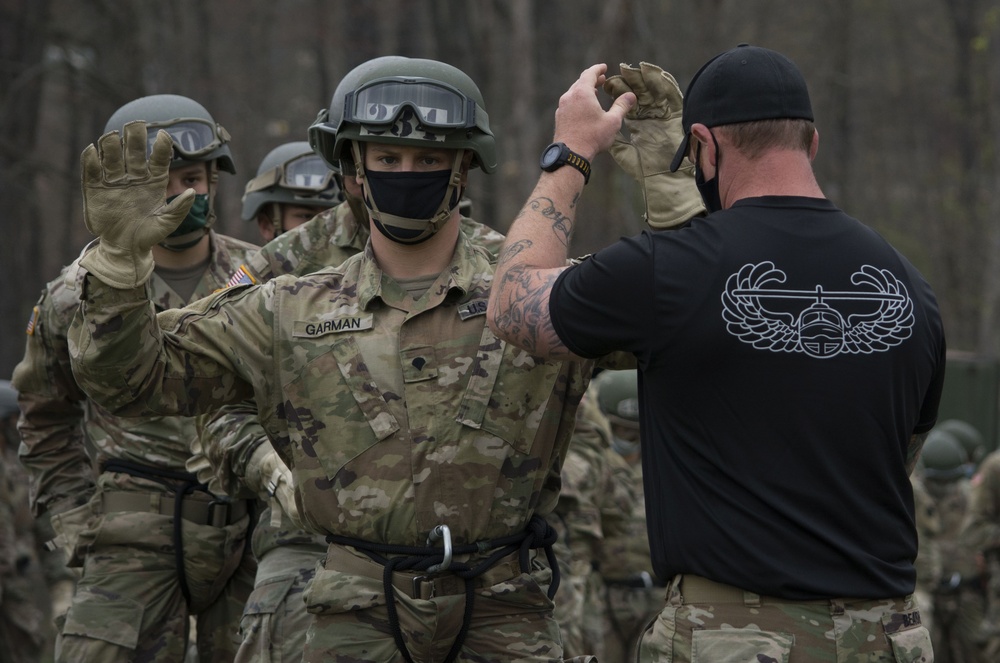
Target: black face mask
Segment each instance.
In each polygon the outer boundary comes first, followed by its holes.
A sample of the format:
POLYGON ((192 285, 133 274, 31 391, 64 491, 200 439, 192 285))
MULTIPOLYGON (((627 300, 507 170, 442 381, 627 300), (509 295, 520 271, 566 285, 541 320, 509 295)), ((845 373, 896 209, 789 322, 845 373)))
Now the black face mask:
MULTIPOLYGON (((369 194, 376 209, 369 208, 372 223, 388 238, 404 244, 418 243, 430 238, 438 229, 430 224, 438 213, 447 194, 452 174, 452 170, 439 170, 424 173, 408 172, 389 172, 367 171, 366 178, 369 194), (408 228, 392 223, 392 217, 408 222, 408 228)), ((448 206, 451 210, 457 205, 460 192, 456 189, 448 206)))
MULTIPOLYGON (((709 213, 716 212, 722 210, 721 196, 719 190, 718 175, 721 162, 721 153, 717 142, 713 133, 712 135, 717 155, 716 160, 716 176, 707 182, 701 169, 698 165, 701 159, 696 156, 695 163, 695 183, 698 190, 709 213)), ((700 144, 698 148, 700 154, 700 144)))
POLYGON ((447 191, 451 176, 451 170, 442 170, 427 172, 381 172, 369 170, 365 173, 371 196, 378 210, 387 214, 412 219, 430 219, 435 215, 447 191))

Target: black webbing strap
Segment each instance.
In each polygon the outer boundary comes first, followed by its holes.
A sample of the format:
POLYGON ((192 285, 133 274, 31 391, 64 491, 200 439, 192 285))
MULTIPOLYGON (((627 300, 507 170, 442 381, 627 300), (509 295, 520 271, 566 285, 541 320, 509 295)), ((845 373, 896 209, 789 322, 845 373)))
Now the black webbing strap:
MULTIPOLYGON (((560 581, 559 567, 552 546, 557 541, 557 534, 542 517, 533 516, 523 531, 493 540, 454 547, 453 554, 460 555, 482 553, 492 550, 490 555, 475 565, 452 561, 446 571, 464 580, 466 600, 462 626, 443 663, 453 663, 458 655, 467 635, 474 605, 475 593, 474 580, 485 573, 503 558, 517 551, 522 574, 530 571, 529 550, 543 548, 552 571, 552 580, 548 592, 549 600, 553 599, 560 581)), ((388 616, 397 647, 407 663, 413 663, 405 642, 399 622, 392 580, 395 571, 424 571, 444 560, 442 549, 432 547, 404 546, 374 543, 343 536, 329 535, 326 542, 354 547, 384 567, 383 582, 388 616), (384 555, 397 555, 390 559, 384 555)))
POLYGON ((184 566, 183 533, 182 528, 182 509, 184 496, 199 491, 211 494, 206 484, 200 483, 195 474, 150 466, 122 459, 109 459, 103 463, 101 468, 103 472, 117 472, 159 483, 174 494, 174 513, 173 536, 175 565, 181 590, 186 603, 190 608, 191 596, 184 566))

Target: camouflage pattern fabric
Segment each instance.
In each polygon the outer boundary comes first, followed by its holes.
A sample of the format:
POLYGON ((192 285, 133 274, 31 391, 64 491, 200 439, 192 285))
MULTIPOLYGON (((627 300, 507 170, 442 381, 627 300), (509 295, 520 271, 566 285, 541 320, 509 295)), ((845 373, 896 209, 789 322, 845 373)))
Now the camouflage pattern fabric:
MULTIPOLYGON (((253 530, 251 545, 258 566, 253 591, 244 607, 239 630, 240 645, 235 662, 296 663, 301 660, 307 629, 313 621, 303 602, 303 590, 311 580, 327 549, 325 537, 302 529, 287 516, 273 500, 259 502, 260 516, 253 530)), ((227 493, 235 496, 256 499, 241 482, 248 462, 258 444, 267 444, 266 436, 258 421, 256 407, 250 402, 234 406, 226 406, 209 415, 199 417, 199 436, 227 493)))
MULTIPOLYGON (((557 499, 562 459, 573 427, 575 409, 591 375, 592 362, 546 362, 498 341, 485 325, 485 306, 494 266, 491 254, 461 237, 450 265, 420 299, 414 302, 393 280, 383 277, 369 248, 335 268, 328 268, 305 277, 280 276, 258 287, 233 287, 182 310, 151 315, 143 287, 120 292, 89 278, 83 316, 73 320, 74 366, 90 393, 120 414, 197 414, 255 397, 263 431, 293 472, 300 515, 309 528, 371 542, 424 547, 430 529, 448 523, 456 546, 521 532, 532 516, 549 514, 557 499)), ((530 615, 539 609, 537 599, 519 591, 504 599, 530 615)), ((366 610, 358 605, 348 617, 358 638, 375 627, 365 626, 366 610)), ((319 574, 309 588, 319 596, 330 596, 330 579, 319 574)), ((619 357, 608 365, 635 366, 633 357, 619 357)), ((325 628, 317 619, 306 643, 325 628)))
MULTIPOLYGON (((325 537, 300 529, 280 512, 275 523, 271 505, 266 505, 253 533, 253 551, 260 564, 254 593, 248 602, 241 625, 242 643, 236 661, 282 661, 292 663, 300 660, 306 629, 312 620, 302 600, 301 593, 326 551, 325 537)), ((329 266, 336 266, 363 249, 369 236, 368 227, 356 221, 347 201, 318 215, 303 225, 281 234, 263 247, 242 268, 254 282, 265 282, 280 274, 306 275, 329 266)), ((243 496, 240 480, 246 473, 246 465, 259 443, 266 443, 266 436, 257 419, 254 403, 245 403, 240 406, 227 406, 201 418, 200 437, 228 493, 243 496)), ((485 243, 495 253, 503 242, 503 236, 470 219, 462 218, 462 229, 472 241, 485 243)))
POLYGON ((930 638, 911 597, 895 600, 868 600, 834 599, 827 601, 789 601, 745 593, 745 602, 701 602, 683 597, 679 577, 668 586, 666 606, 644 634, 640 647, 639 661, 669 661, 673 663, 862 663, 933 663, 930 638))
POLYGON ((917 576, 914 598, 921 611, 922 623, 934 634, 933 615, 933 597, 941 581, 943 564, 938 540, 941 530, 941 524, 936 503, 928 491, 919 471, 915 470, 910 476, 914 496, 915 522, 918 538, 918 552, 914 564, 917 576))
POLYGON ((971 485, 968 477, 950 481, 940 481, 925 477, 925 485, 935 504, 940 520, 940 532, 936 541, 942 560, 942 575, 934 595, 934 614, 932 635, 935 651, 940 661, 963 663, 988 663, 981 658, 981 627, 985 608, 984 579, 976 559, 976 549, 966 548, 961 539, 963 527, 969 510, 971 485))
POLYGON ((630 465, 620 456, 616 455, 618 461, 611 464, 618 483, 630 487, 633 500, 627 507, 628 520, 621 531, 612 530, 604 540, 601 565, 606 586, 605 615, 605 658, 609 661, 629 661, 634 659, 642 633, 650 622, 664 608, 665 588, 658 583, 652 568, 646 525, 642 469, 640 464, 630 465), (638 581, 649 581, 647 586, 636 586, 638 581))
MULTIPOLYGON (((178 583, 172 538, 157 539, 152 532, 173 532, 173 517, 144 512, 102 513, 103 495, 107 490, 139 492, 173 502, 173 493, 160 483, 119 472, 97 473, 95 469, 108 460, 128 461, 165 470, 183 472, 200 462, 192 457, 197 435, 194 420, 175 417, 151 417, 123 420, 86 398, 75 381, 70 368, 68 327, 83 295, 85 272, 76 261, 45 288, 29 328, 25 357, 13 373, 22 408, 20 457, 31 478, 31 494, 34 511, 57 519, 74 514, 84 528, 72 562, 85 568, 66 620, 58 660, 128 660, 136 650, 146 652, 151 660, 176 661, 183 658, 189 611, 178 583), (118 613, 126 615, 130 626, 118 628, 118 613), (123 570, 145 569, 143 573, 123 574, 123 570)), ((192 593, 192 612, 198 613, 198 637, 201 656, 232 657, 236 650, 233 638, 243 604, 252 589, 253 558, 244 552, 248 520, 192 539, 188 533, 195 524, 183 521, 187 580, 192 593), (240 564, 250 565, 237 573, 240 564)), ((224 286, 229 275, 257 249, 253 245, 210 232, 211 260, 192 297, 192 302, 224 286)), ((147 286, 156 311, 185 304, 155 272, 147 286)))
POLYGON ((0 663, 34 663, 52 660, 56 633, 52 624, 53 607, 45 588, 51 583, 46 575, 45 557, 49 554, 44 548, 29 507, 27 478, 17 459, 16 414, 5 416, 0 412, 0 663))
MULTIPOLYGON (((549 568, 536 557, 528 573, 515 574, 500 582, 476 583, 474 610, 465 642, 456 660, 463 663, 561 663, 563 659, 559 628, 552 616, 552 603, 545 594, 552 577, 549 568)), ((336 663, 346 660, 359 663, 402 663, 404 659, 392 637, 382 580, 344 573, 336 569, 334 561, 328 561, 326 568, 320 570, 306 593, 306 602, 316 621, 308 636, 303 660, 307 663, 336 663)), ((447 593, 427 598, 413 598, 397 590, 395 598, 399 625, 413 661, 423 663, 439 662, 444 659, 461 627, 465 603, 462 582, 456 582, 447 593)))
MULTIPOLYGON (((306 223, 279 235, 261 249, 245 266, 254 283, 265 282, 278 275, 292 274, 301 276, 339 265, 347 258, 363 250, 370 234, 367 226, 355 219, 349 204, 345 202, 321 213, 306 223)), ((486 247, 493 255, 497 254, 503 243, 504 236, 485 225, 463 216, 461 222, 462 233, 474 243, 486 247)))
POLYGON ((985 598, 984 615, 977 640, 981 647, 980 654, 983 661, 1000 661, 1000 451, 993 451, 982 460, 970 483, 970 498, 965 526, 961 535, 960 545, 965 549, 979 553, 982 557, 985 574, 985 598))
MULTIPOLYGON (((610 447, 610 429, 589 388, 577 412, 577 423, 562 472, 563 484, 556 513, 566 529, 568 560, 563 574, 571 589, 564 598, 561 593, 556 596, 556 617, 563 631, 566 656, 594 655, 600 660, 606 660, 607 620, 606 610, 605 561, 610 561, 604 550, 608 537, 620 537, 625 528, 626 516, 635 500, 630 486, 619 482, 613 467, 617 456, 610 447)), ((623 562, 620 558, 610 562, 613 570, 623 562)))

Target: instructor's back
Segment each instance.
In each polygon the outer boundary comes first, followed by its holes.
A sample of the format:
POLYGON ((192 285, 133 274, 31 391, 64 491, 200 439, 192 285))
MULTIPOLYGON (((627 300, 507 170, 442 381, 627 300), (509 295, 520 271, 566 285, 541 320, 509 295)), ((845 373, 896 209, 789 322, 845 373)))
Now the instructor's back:
MULTIPOLYGON (((665 608, 643 637, 642 661, 933 661, 929 638, 913 600, 917 543, 909 477, 925 435, 935 423, 944 369, 945 341, 935 296, 917 270, 882 237, 826 200, 811 169, 819 142, 805 80, 790 59, 765 48, 741 45, 710 60, 692 79, 683 102, 683 135, 670 171, 689 160, 708 213, 681 228, 626 238, 567 269, 530 269, 558 263, 505 254, 500 264, 521 278, 499 270, 494 283, 539 290, 514 296, 494 286, 494 324, 521 318, 501 302, 538 301, 547 286, 549 324, 536 325, 554 338, 506 339, 587 357, 625 349, 638 357, 643 466, 651 553, 657 575, 671 579, 665 608)), ((591 100, 570 91, 560 101, 554 138, 588 159, 609 143, 586 110, 591 100)), ((555 210, 568 210, 583 184, 557 172, 544 175, 507 239, 508 248, 542 236, 548 224, 530 215, 531 201, 549 197, 555 210)), ((603 75, 591 68, 576 86, 601 86, 603 75)), ((612 83, 604 87, 617 96, 629 91, 612 83)), ((625 116, 642 124, 642 110, 625 116)))

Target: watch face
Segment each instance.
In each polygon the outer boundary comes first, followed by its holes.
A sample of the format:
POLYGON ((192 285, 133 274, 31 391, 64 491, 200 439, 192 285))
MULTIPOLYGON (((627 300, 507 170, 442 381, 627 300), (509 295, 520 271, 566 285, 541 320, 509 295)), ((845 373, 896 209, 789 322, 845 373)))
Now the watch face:
POLYGON ((552 144, 543 153, 541 160, 541 165, 543 169, 553 165, 556 163, 561 153, 561 146, 557 144, 552 144))

